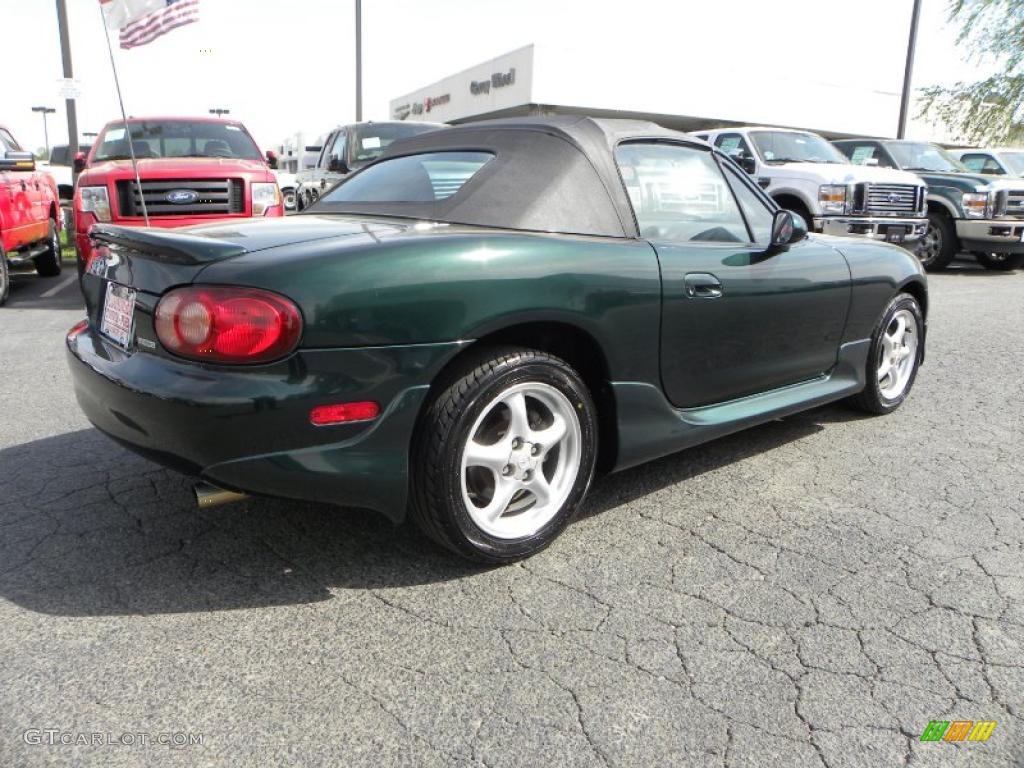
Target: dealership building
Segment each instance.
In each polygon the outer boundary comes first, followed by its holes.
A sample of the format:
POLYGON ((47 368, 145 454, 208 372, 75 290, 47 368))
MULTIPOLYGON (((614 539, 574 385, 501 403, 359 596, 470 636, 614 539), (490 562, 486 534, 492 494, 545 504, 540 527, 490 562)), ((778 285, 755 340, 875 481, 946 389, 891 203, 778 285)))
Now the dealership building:
MULTIPOLYGON (((842 59, 830 78, 817 67, 802 67, 778 61, 751 72, 729 64, 729 57, 706 55, 707 51, 674 54, 673 60, 638 47, 624 47, 610 55, 604 47, 578 42, 569 47, 562 43, 535 43, 498 56, 390 101, 389 119, 457 123, 501 117, 556 114, 573 114, 648 119, 675 130, 692 131, 720 126, 756 124, 809 129, 831 138, 862 136, 895 137, 898 119, 904 49, 887 50, 884 59, 876 50, 873 67, 859 61, 856 76, 849 77, 850 59, 842 59)), ((909 137, 943 139, 942 132, 931 125, 911 122, 909 137)), ((812 51, 796 54, 811 63, 819 61, 812 51)))

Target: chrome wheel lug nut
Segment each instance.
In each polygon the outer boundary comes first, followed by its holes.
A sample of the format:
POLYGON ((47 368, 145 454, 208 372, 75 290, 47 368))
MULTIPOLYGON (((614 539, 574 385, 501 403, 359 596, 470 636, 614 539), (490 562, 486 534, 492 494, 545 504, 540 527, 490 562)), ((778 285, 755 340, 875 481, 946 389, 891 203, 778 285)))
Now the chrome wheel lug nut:
POLYGON ((517 437, 518 438, 514 438, 512 442, 512 446, 513 450, 515 450, 519 449, 522 443, 521 439, 517 437))
POLYGON ((509 463, 503 467, 502 472, 503 476, 509 476, 513 474, 514 468, 509 463))
POLYGON ((531 449, 531 455, 535 456, 539 455, 541 451, 541 447, 537 444, 533 444, 533 445, 531 449))

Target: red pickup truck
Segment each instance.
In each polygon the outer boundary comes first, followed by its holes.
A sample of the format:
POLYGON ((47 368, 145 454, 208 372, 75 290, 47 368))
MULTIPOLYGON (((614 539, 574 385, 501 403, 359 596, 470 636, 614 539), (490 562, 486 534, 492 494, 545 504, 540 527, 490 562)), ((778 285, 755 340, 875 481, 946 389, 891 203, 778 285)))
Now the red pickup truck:
POLYGON ((57 276, 61 271, 60 248, 60 203, 56 184, 51 176, 37 169, 34 157, 30 152, 24 151, 7 129, 0 125, 0 306, 7 300, 10 283, 10 268, 33 263, 36 270, 41 276, 57 276))
POLYGON ((276 163, 272 152, 264 158, 242 123, 223 119, 159 117, 129 119, 127 132, 124 121, 113 121, 104 127, 89 153, 76 158, 76 168, 80 173, 75 190, 74 207, 79 272, 87 270, 93 255, 88 232, 97 221, 129 226, 145 226, 144 206, 151 226, 168 228, 250 217, 277 217, 285 215, 281 194, 270 167, 276 163), (141 185, 141 195, 131 163, 131 148, 137 161, 141 185))

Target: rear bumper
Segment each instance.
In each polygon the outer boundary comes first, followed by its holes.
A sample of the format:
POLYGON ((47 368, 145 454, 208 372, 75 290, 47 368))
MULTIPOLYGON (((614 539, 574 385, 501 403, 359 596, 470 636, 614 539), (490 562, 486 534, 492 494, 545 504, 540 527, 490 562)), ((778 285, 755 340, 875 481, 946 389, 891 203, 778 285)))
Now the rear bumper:
POLYGON ((826 216, 814 218, 814 227, 818 231, 828 235, 843 236, 857 236, 875 240, 903 242, 904 241, 915 241, 924 235, 927 225, 927 219, 923 218, 864 217, 826 216))
POLYGON ((212 368, 142 352, 124 353, 90 328, 67 338, 67 350, 77 401, 87 417, 99 429, 132 450, 166 466, 200 477, 221 487, 249 493, 373 509, 396 521, 403 519, 408 493, 408 456, 413 429, 433 376, 461 348, 461 343, 331 350, 302 350, 279 364, 242 369, 212 368), (317 428, 307 420, 312 406, 370 398, 381 404, 383 414, 374 421, 317 428))
POLYGON ((956 230, 964 251, 977 251, 1010 254, 1024 253, 1024 221, 1015 219, 997 220, 970 220, 962 219, 956 221, 956 230))

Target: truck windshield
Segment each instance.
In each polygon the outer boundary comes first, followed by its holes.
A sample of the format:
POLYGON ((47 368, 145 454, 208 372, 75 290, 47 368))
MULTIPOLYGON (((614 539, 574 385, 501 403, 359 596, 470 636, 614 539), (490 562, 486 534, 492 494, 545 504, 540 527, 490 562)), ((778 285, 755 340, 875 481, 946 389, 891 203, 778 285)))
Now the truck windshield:
POLYGON ((1014 174, 1018 176, 1024 176, 1024 152, 1020 151, 1000 151, 999 156, 1014 174))
POLYGON ((815 134, 785 131, 753 131, 750 135, 758 151, 766 163, 807 162, 844 164, 849 162, 839 151, 823 138, 815 134))
MULTIPOLYGON (((241 125, 208 121, 129 121, 132 145, 137 159, 156 158, 203 157, 260 160, 261 155, 253 140, 241 125)), ((98 142, 93 161, 122 160, 131 157, 124 124, 112 124, 105 129, 98 142)))
POLYGON ((353 134, 353 146, 351 154, 351 165, 353 169, 358 168, 380 157, 388 146, 395 141, 441 128, 441 124, 425 123, 385 123, 377 124, 369 123, 355 127, 353 134))
POLYGON ((958 173, 968 171, 965 167, 951 155, 936 145, 924 142, 887 142, 886 147, 900 168, 909 171, 918 171, 949 172, 958 173))

